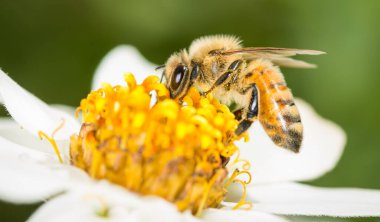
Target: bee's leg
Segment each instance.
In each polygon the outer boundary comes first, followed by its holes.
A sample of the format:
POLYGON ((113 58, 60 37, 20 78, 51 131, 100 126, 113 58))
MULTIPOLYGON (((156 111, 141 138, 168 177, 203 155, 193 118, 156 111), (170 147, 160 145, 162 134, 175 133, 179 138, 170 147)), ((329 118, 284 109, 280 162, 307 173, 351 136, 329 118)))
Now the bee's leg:
POLYGON ((233 112, 236 120, 240 121, 241 120, 243 116, 244 108, 240 109, 239 109, 233 112))
POLYGON ((248 105, 245 109, 245 114, 246 112, 245 118, 240 121, 238 126, 235 132, 236 135, 240 135, 246 131, 252 124, 255 119, 257 118, 259 109, 258 104, 258 97, 259 99, 258 91, 256 85, 257 84, 252 84, 251 87, 251 93, 250 100, 248 105))
POLYGON ((205 92, 204 91, 204 95, 206 95, 210 93, 216 88, 226 81, 231 75, 234 72, 230 71, 226 71, 228 72, 223 73, 214 83, 210 89, 205 92))
POLYGON ((210 89, 205 92, 204 91, 204 95, 206 95, 213 91, 216 88, 224 83, 234 73, 235 73, 242 63, 244 61, 240 60, 234 60, 236 61, 232 62, 226 72, 221 75, 214 83, 210 89))
POLYGON ((201 66, 197 63, 192 63, 192 68, 190 74, 189 80, 186 93, 181 97, 179 99, 181 102, 183 99, 187 94, 189 90, 199 76, 201 72, 200 67, 201 66))
POLYGON ((190 81, 189 86, 192 86, 193 85, 195 81, 198 77, 201 71, 200 69, 200 65, 197 63, 193 63, 192 66, 192 68, 190 76, 190 81))

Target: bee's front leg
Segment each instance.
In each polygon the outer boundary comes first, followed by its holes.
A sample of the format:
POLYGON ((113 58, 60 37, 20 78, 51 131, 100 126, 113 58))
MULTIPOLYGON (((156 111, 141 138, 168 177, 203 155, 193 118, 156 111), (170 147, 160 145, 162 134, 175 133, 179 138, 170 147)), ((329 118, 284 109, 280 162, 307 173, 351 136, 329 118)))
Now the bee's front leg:
POLYGON ((236 135, 240 135, 246 131, 252 124, 255 119, 257 118, 258 114, 259 108, 258 104, 259 100, 258 90, 256 84, 252 84, 248 92, 252 93, 251 94, 250 99, 248 104, 244 109, 245 117, 240 121, 238 126, 235 132, 236 135))
POLYGON ((242 60, 234 60, 236 61, 232 62, 226 72, 225 72, 221 75, 219 77, 214 83, 211 88, 203 93, 204 97, 205 96, 210 93, 216 88, 226 82, 226 80, 230 79, 231 75, 236 72, 243 62, 242 60))

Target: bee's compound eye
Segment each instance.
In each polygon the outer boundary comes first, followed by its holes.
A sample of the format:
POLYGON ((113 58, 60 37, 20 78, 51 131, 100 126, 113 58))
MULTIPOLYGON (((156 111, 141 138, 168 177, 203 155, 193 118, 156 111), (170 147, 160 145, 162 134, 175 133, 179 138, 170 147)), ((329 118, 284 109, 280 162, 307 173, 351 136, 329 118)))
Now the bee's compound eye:
POLYGON ((170 85, 172 89, 173 90, 174 90, 178 89, 181 84, 182 80, 183 80, 185 75, 188 70, 186 66, 182 65, 178 65, 180 66, 177 66, 173 73, 170 85))

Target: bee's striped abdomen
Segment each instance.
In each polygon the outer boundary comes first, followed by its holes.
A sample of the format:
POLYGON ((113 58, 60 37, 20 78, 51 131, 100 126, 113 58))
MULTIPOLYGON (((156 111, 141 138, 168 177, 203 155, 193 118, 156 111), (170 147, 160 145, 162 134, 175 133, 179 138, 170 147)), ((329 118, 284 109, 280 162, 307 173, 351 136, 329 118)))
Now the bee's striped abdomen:
POLYGON ((258 66, 253 72, 252 80, 255 82, 259 91, 259 120, 268 135, 276 145, 289 149, 295 152, 299 152, 303 137, 303 128, 298 110, 294 103, 294 99, 290 90, 286 85, 282 74, 278 68, 274 67, 269 63, 265 62, 262 66, 258 66))

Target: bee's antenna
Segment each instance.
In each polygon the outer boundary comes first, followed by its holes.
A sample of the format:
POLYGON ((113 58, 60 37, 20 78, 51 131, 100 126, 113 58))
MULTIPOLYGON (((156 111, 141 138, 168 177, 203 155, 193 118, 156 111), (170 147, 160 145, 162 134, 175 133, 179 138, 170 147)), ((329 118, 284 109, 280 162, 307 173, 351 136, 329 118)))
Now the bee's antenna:
POLYGON ((160 83, 162 83, 164 77, 164 73, 163 71, 160 79, 160 83))
MULTIPOLYGON (((155 69, 156 71, 160 69, 165 68, 166 65, 164 63, 163 65, 157 66, 155 69)), ((160 79, 160 83, 164 82, 163 81, 164 75, 164 71, 163 71, 160 79)))
POLYGON ((156 71, 165 67, 165 64, 158 66, 155 68, 156 71))

